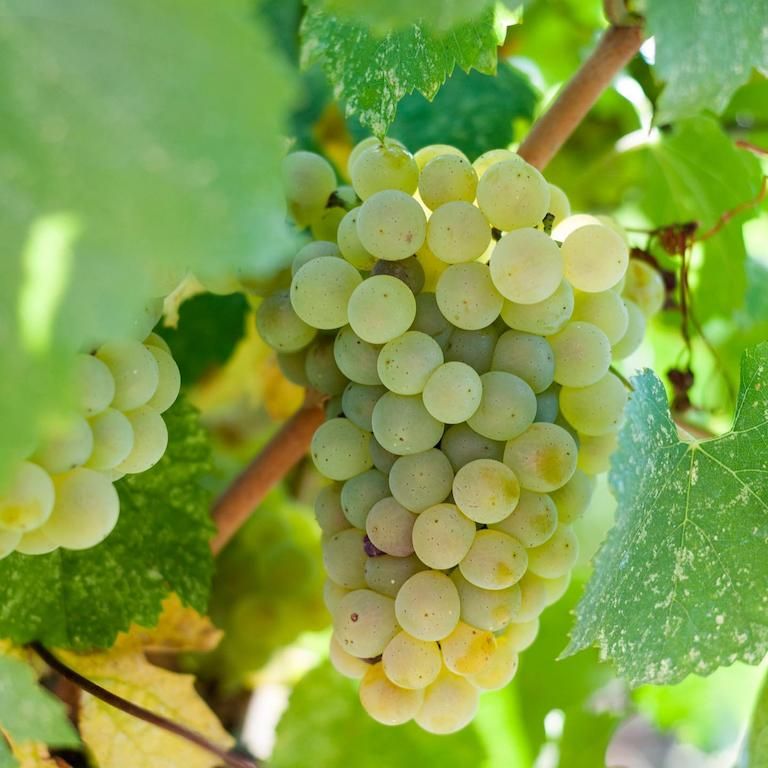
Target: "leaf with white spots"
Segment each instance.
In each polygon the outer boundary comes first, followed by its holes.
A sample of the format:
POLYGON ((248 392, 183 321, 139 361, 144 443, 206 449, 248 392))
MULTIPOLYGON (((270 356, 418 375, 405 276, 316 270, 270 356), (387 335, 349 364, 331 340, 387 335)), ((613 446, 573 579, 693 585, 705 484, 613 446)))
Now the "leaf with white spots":
POLYGON ((619 509, 617 521, 596 558, 595 571, 576 610, 577 620, 566 655, 596 644, 631 684, 677 682, 690 673, 706 674, 738 660, 756 665, 768 651, 768 342, 748 351, 742 359, 742 380, 733 428, 721 437, 700 442, 682 442, 670 416, 662 383, 648 370, 633 379, 634 387, 610 476, 619 509))

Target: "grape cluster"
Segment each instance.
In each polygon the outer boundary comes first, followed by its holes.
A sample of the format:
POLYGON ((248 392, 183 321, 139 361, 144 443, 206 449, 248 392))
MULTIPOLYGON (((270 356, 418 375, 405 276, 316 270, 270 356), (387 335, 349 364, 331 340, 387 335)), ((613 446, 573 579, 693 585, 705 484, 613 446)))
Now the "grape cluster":
POLYGON ((456 148, 434 144, 411 155, 398 141, 370 138, 353 149, 348 167, 354 193, 337 187, 333 168, 321 157, 305 152, 290 153, 284 162, 288 207, 298 227, 310 226, 315 239, 296 253, 290 287, 269 296, 257 311, 258 329, 276 351, 286 376, 329 395, 328 418, 315 432, 310 451, 318 470, 333 482, 317 497, 316 516, 323 533, 327 605, 333 616, 332 662, 341 673, 360 680, 361 704, 379 722, 396 725, 412 719, 428 732, 448 733, 466 726, 476 710, 479 692, 504 687, 515 675, 519 653, 535 640, 540 612, 564 593, 579 550, 572 524, 586 511, 596 475, 607 468, 628 395, 622 382, 610 369, 612 360, 630 355, 642 341, 647 317, 660 309, 665 290, 659 275, 642 262, 630 262, 625 237, 614 223, 601 217, 571 215, 566 195, 514 152, 494 149, 472 163, 456 148))
POLYGON ((144 472, 155 464, 165 452, 168 438, 166 426, 161 414, 173 404, 181 388, 179 371, 164 340, 154 333, 143 342, 128 340, 105 343, 92 354, 79 354, 76 360, 76 380, 77 412, 63 427, 43 441, 14 470, 9 486, 0 496, 0 559, 15 551, 28 555, 46 554, 60 548, 80 550, 96 546, 113 530, 119 515, 119 499, 113 483, 124 475, 144 472))

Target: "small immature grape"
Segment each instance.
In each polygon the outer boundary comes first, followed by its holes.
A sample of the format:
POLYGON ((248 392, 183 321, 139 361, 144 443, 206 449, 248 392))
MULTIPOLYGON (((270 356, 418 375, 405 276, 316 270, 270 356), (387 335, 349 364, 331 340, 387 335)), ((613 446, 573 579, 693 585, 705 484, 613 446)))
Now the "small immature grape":
POLYGON ((416 690, 399 687, 390 681, 385 674, 381 662, 370 667, 361 681, 359 691, 360 700, 363 707, 370 716, 378 722, 390 726, 403 724, 414 718, 422 706, 424 697, 424 690, 416 690))
POLYGON ((481 257, 491 243, 491 228, 481 211, 470 202, 455 201, 444 203, 434 211, 427 224, 427 244, 437 258, 449 264, 474 261, 481 257))
POLYGON ((445 500, 451 492, 454 472, 450 462, 442 451, 434 448, 423 452, 399 457, 392 466, 389 476, 389 485, 396 500, 407 509, 418 513, 445 500))
POLYGON ((565 276, 576 289, 587 292, 596 292, 608 290, 623 277, 627 269, 629 258, 627 245, 616 232, 602 225, 590 224, 579 228, 566 237, 561 247, 565 268, 565 276))
POLYGON ((550 539, 538 547, 528 550, 528 566, 531 573, 546 579, 555 579, 570 573, 578 558, 579 548, 578 540, 572 528, 566 525, 561 525, 550 539))
POLYGON ((412 155, 401 145, 390 143, 379 143, 371 146, 359 153, 350 167, 350 175, 355 192, 362 200, 366 200, 379 191, 397 190, 410 195, 416 190, 419 177, 419 169, 412 155))
POLYGON ((405 557, 413 553, 412 530, 417 519, 415 515, 400 504, 390 495, 376 502, 370 510, 365 521, 365 528, 369 539, 376 548, 387 554, 398 557, 405 557))
POLYGON ((508 440, 520 434, 533 423, 537 407, 536 395, 527 383, 515 375, 501 371, 492 371, 481 376, 482 388, 482 396, 480 406, 468 421, 469 426, 481 435, 494 440, 508 440))
POLYGON ((533 227, 540 223, 548 211, 550 196, 548 184, 540 172, 519 158, 515 158, 501 161, 490 166, 480 177, 477 190, 478 205, 493 226, 503 231, 508 231, 524 227, 533 227))
POLYGON ((579 433, 592 436, 598 436, 617 430, 621 424, 627 400, 627 392, 623 383, 613 373, 609 372, 595 383, 581 388, 562 387, 560 394, 560 407, 564 417, 579 433))
POLYGON ((431 373, 423 390, 423 401, 426 408, 433 417, 446 424, 454 424, 466 421, 476 412, 480 405, 483 391, 481 378, 473 368, 465 363, 455 361, 442 364, 431 373))
POLYGON ((418 639, 437 641, 441 640, 453 631, 458 622, 461 608, 458 593, 454 584, 448 576, 436 570, 428 570, 417 573, 406 581, 399 590, 395 602, 395 610, 398 621, 402 629, 418 639))
POLYGON ((490 325, 498 317, 504 302, 503 298, 493 284, 487 267, 483 264, 476 262, 453 264, 444 271, 437 282, 436 299, 441 312, 453 325, 466 330, 477 330, 490 325))
POLYGON ((511 536, 498 530, 485 529, 477 532, 475 539, 467 554, 459 564, 460 571, 467 580, 476 586, 493 590, 511 587, 521 579, 526 570, 528 562, 528 555, 522 544, 511 536))
POLYGON ((310 452, 316 466, 321 473, 332 480, 346 480, 369 469, 373 464, 368 447, 370 434, 360 429, 347 419, 335 418, 324 423, 316 430, 311 443, 310 452))
POLYGON ((477 459, 465 465, 457 472, 453 482, 453 494, 455 502, 464 515, 477 523, 486 524, 497 523, 512 514, 520 499, 520 485, 513 471, 503 463, 490 459, 477 459))
POLYGON ((568 432, 557 424, 541 423, 534 423, 524 432, 507 443, 504 455, 504 463, 511 467, 523 488, 540 493, 548 493, 564 485, 572 476, 576 468, 578 450, 575 442, 568 432))
POLYGON ((342 649, 348 653, 359 658, 373 658, 380 655, 398 630, 395 616, 394 601, 390 598, 368 589, 359 589, 351 592, 340 601, 333 618, 334 634, 342 649))
POLYGON ((418 558, 428 566, 441 571, 456 566, 467 554, 475 537, 476 525, 462 513, 455 504, 443 503, 431 507, 421 513, 414 522, 412 535, 414 551, 418 558))
POLYGON ((419 203, 406 193, 391 189, 378 192, 365 201, 360 208, 357 220, 357 232, 362 246, 376 258, 388 260, 399 260, 415 254, 426 240, 426 217, 419 203))
POLYGON ((323 559, 325 570, 331 580, 339 586, 352 590, 361 589, 366 586, 365 577, 365 566, 368 559, 364 547, 364 532, 355 528, 349 528, 338 532, 323 541, 322 546, 323 559))
MULTIPOLYGON (((0 497, 0 532, 10 531, 22 534, 40 527, 49 519, 54 506, 54 485, 49 474, 37 464, 25 461, 15 468, 10 478, 10 483, 0 497)), ((5 536, 8 547, 13 537, 5 536)))
POLYGON ((365 528, 367 516, 376 503, 389 496, 388 478, 381 471, 374 469, 370 469, 346 481, 342 487, 340 499, 343 512, 350 524, 358 528, 365 528))
POLYGON ((514 510, 508 517, 491 525, 491 528, 507 533, 517 539, 528 549, 539 546, 545 542, 554 534, 558 524, 558 510, 551 496, 522 489, 519 501, 514 510))
POLYGON ((535 304, 522 304, 505 301, 501 311, 502 320, 511 328, 521 331, 546 336, 559 332, 572 316, 574 305, 574 297, 573 290, 567 281, 563 280, 560 285, 551 296, 535 304))
POLYGON ((611 361, 611 348, 607 338, 601 330, 590 323, 575 320, 564 327, 560 332, 548 337, 548 341, 553 351, 555 359, 554 380, 559 384, 570 387, 585 387, 598 381, 607 374, 611 361))
POLYGON ((377 363, 377 370, 381 381, 389 390, 401 395, 414 395, 422 392, 430 376, 443 362, 443 352, 438 343, 430 336, 418 331, 410 331, 386 343, 380 352, 377 363))
POLYGON ((314 153, 301 151, 288 154, 283 161, 283 179, 288 207, 292 217, 299 227, 304 227, 321 214, 331 194, 336 187, 336 178, 332 167, 325 159, 314 153))
POLYGON ((422 689, 434 681, 437 677, 442 667, 442 661, 440 647, 433 641, 424 641, 411 636, 407 632, 401 631, 389 642, 382 655, 382 663, 384 672, 389 680, 400 687, 410 689, 422 689))
POLYGON ((350 326, 357 336, 372 344, 383 344, 405 333, 413 322, 416 312, 416 303, 413 293, 403 282, 389 275, 375 275, 360 283, 349 298, 348 315, 350 326))
POLYGON ((479 696, 478 690, 464 678, 444 669, 435 681, 425 689, 423 703, 413 719, 425 731, 436 734, 447 734, 455 732, 466 726, 473 718, 477 711, 479 696))
POLYGON ((294 275, 290 290, 291 303, 297 315, 309 326, 320 329, 333 329, 343 327, 347 322, 347 305, 354 291, 362 281, 359 273, 352 265, 340 258, 324 256, 313 259, 302 266, 294 275))

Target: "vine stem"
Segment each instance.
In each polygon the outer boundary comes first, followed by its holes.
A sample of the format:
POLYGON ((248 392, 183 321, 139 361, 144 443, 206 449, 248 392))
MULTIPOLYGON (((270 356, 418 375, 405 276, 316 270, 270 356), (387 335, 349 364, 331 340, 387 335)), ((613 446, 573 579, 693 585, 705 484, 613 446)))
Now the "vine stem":
POLYGON ((639 49, 644 39, 643 28, 638 26, 611 26, 604 32, 597 47, 568 83, 551 106, 537 121, 519 148, 518 153, 526 160, 539 169, 544 168, 574 131, 619 71, 629 62, 639 49))
POLYGON ((167 718, 152 712, 111 692, 85 677, 64 663, 53 653, 39 642, 34 642, 29 645, 45 663, 60 675, 88 693, 113 707, 171 733, 192 743, 215 756, 230 768, 257 768, 260 764, 253 760, 228 752, 207 739, 199 733, 167 718))

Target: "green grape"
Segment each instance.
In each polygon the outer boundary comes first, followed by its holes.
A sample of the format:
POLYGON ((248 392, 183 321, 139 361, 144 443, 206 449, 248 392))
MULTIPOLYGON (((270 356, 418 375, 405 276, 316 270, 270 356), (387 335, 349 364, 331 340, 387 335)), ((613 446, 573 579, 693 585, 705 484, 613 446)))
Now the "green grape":
POLYGON ((580 436, 579 452, 577 465, 579 469, 589 475, 596 475, 607 471, 610 467, 610 459, 618 444, 618 432, 612 432, 599 436, 580 436))
POLYGON ((448 503, 440 503, 429 508, 420 514, 414 524, 412 534, 413 545, 416 556, 429 567, 439 570, 445 570, 456 566, 466 555, 472 545, 476 529, 475 524, 460 512, 456 505, 448 503))
POLYGON ((420 170, 424 168, 431 160, 443 155, 454 155, 466 159, 466 156, 457 148, 447 144, 431 144, 420 149, 414 153, 414 158, 420 170))
POLYGON ((451 576, 460 597, 461 605, 461 619, 471 625, 483 629, 496 632, 507 626, 511 620, 517 616, 521 602, 520 588, 516 584, 504 589, 485 589, 477 586, 468 581, 462 574, 460 569, 456 569, 451 576))
POLYGON ((418 331, 409 331, 386 343, 378 356, 377 369, 380 380, 389 390, 402 395, 415 395, 422 392, 430 376, 443 362, 443 353, 438 343, 430 336, 418 331))
POLYGON ((342 396, 342 409, 345 416, 357 426, 369 432, 372 430, 372 415, 376 402, 386 391, 386 387, 364 385, 351 382, 346 387, 342 396))
POLYGON ((322 554, 325 571, 330 579, 339 586, 352 590, 362 589, 366 587, 365 578, 365 565, 368 558, 364 548, 364 532, 355 528, 350 528, 338 532, 323 540, 322 545, 322 554))
POLYGON ((664 281, 659 271, 649 264, 639 259, 634 258, 629 261, 623 293, 624 297, 635 303, 645 316, 649 318, 661 311, 665 303, 666 291, 664 281))
POLYGON ((559 384, 570 387, 585 387, 598 381, 607 374, 611 361, 611 348, 607 338, 601 330, 590 323, 579 321, 574 321, 565 326, 562 330, 547 338, 555 356, 554 380, 559 384))
POLYGON ((87 462, 92 453, 93 447, 93 434, 89 423, 83 416, 73 416, 54 434, 48 437, 41 443, 32 455, 32 461, 51 474, 57 474, 70 470, 87 462))
POLYGON ((348 383, 347 378, 339 368, 336 362, 336 352, 333 338, 326 336, 321 336, 308 348, 305 360, 305 375, 310 386, 321 393, 333 396, 342 394, 348 383))
POLYGON ((405 333, 410 327, 415 317, 416 305, 413 293, 403 282, 389 275, 379 275, 370 277, 361 283, 352 294, 348 305, 349 322, 352 329, 360 338, 371 344, 383 344, 405 333))
POLYGON ((562 487, 552 492, 551 497, 557 509, 557 519, 564 524, 570 524, 575 522, 583 516, 589 506, 596 484, 594 479, 578 468, 569 481, 562 487))
POLYGON ((432 417, 425 408, 420 396, 404 396, 389 392, 381 397, 374 408, 372 422, 374 435, 382 447, 397 455, 415 454, 433 448, 440 440, 444 428, 442 423, 432 417))
POLYGON ((541 545, 553 535, 558 525, 558 510, 552 498, 545 494, 522 490, 519 501, 513 512, 506 518, 491 525, 493 529, 502 531, 514 537, 527 549, 541 545))
POLYGON ((256 313, 256 326, 260 336, 271 348, 279 352, 295 352, 307 346, 316 336, 317 330, 306 323, 297 315, 292 306, 289 291, 283 290, 272 294, 262 301, 256 313))
POLYGON ((329 659, 333 667, 343 676, 352 679, 360 680, 370 668, 370 664, 366 661, 350 654, 345 651, 335 636, 332 636, 329 645, 329 659))
POLYGON ((479 629, 464 622, 460 621, 452 633, 440 642, 443 659, 446 668, 452 672, 464 676, 468 676, 476 674, 486 667, 493 656, 497 645, 494 634, 490 631, 479 629))
POLYGON ((480 406, 467 423, 477 433, 493 440, 508 440, 520 434, 533 423, 537 406, 536 396, 528 384, 520 378, 512 374, 500 371, 492 371, 481 376, 482 388, 482 396, 480 406))
POLYGON ((576 469, 577 447, 572 436, 564 429, 556 424, 542 423, 534 423, 524 432, 508 442, 505 449, 503 462, 514 471, 523 488, 541 493, 549 493, 564 485, 571 477, 576 469))
POLYGON ((322 240, 315 240, 304 245, 297 253, 292 261, 291 270, 292 277, 308 262, 321 257, 334 257, 339 258, 341 255, 338 245, 333 242, 322 240))
POLYGON ((435 157, 422 167, 418 183, 419 194, 424 203, 433 211, 446 203, 454 201, 463 201, 470 203, 474 202, 478 180, 477 175, 466 157, 459 154, 443 154, 435 157))
POLYGON ((425 271, 416 255, 396 261, 377 260, 372 268, 372 275, 389 275, 398 279, 405 283, 414 294, 418 294, 423 289, 425 282, 425 271))
POLYGON ((426 568, 424 564, 415 556, 402 557, 383 555, 378 557, 368 558, 365 564, 365 579, 368 587, 380 593, 395 598, 403 584, 412 576, 426 568))
POLYGON ((332 194, 330 199, 328 205, 332 207, 342 208, 346 213, 354 208, 359 207, 361 201, 351 185, 340 185, 332 194))
POLYGON ((453 325, 466 330, 478 330, 492 324, 499 315, 503 304, 503 298, 493 284, 487 267, 483 264, 476 262, 461 264, 455 264, 448 267, 439 278, 436 290, 436 300, 441 312, 453 325))
POLYGON ((467 423, 450 426, 445 432, 441 442, 441 450, 446 455, 455 471, 459 470, 464 465, 476 459, 490 459, 501 460, 503 456, 504 446, 503 442, 490 439, 483 436, 471 429, 467 423))
POLYGON ((344 414, 341 396, 335 395, 327 399, 324 406, 325 419, 327 420, 344 416, 344 414))
POLYGON ((447 263, 442 261, 435 256, 425 241, 415 254, 425 273, 425 284, 424 289, 429 292, 434 292, 440 276, 448 266, 447 263))
POLYGON ((397 190, 410 195, 416 191, 419 177, 419 169, 412 155, 402 146, 395 144, 376 144, 360 152, 350 168, 351 181, 355 191, 362 200, 366 200, 376 193, 382 191, 397 190))
POLYGON ((172 354, 170 347, 162 337, 153 332, 148 335, 143 341, 144 346, 151 347, 156 347, 163 350, 169 354, 172 354))
POLYGON ((410 330, 423 332, 436 340, 444 350, 452 334, 452 326, 442 313, 437 303, 435 293, 425 292, 416 296, 416 313, 410 330))
POLYGON ((479 207, 493 226, 503 231, 507 231, 523 227, 533 227, 540 223, 548 211, 550 196, 549 186, 539 171, 518 157, 494 163, 480 177, 477 189, 477 199, 479 207))
POLYGON ((90 419, 90 426, 93 438, 93 449, 85 466, 98 471, 106 471, 114 469, 130 455, 134 445, 134 432, 130 421, 123 412, 109 408, 90 419))
MULTIPOLYGON (((352 149, 347 160, 347 176, 351 178, 351 170, 352 166, 363 151, 369 148, 382 144, 381 140, 374 136, 369 136, 358 143, 352 149)), ((388 144, 401 144, 397 140, 387 138, 383 143, 388 144)))
POLYGON ((286 200, 290 214, 299 227, 305 227, 322 212, 330 196, 336 187, 336 178, 333 168, 325 159, 314 153, 302 151, 288 154, 283 161, 283 179, 286 200))
POLYGON ((484 374, 492 368, 492 360, 498 337, 498 332, 493 326, 475 331, 469 331, 457 328, 453 330, 445 348, 445 362, 462 362, 468 364, 479 374, 484 374))
POLYGON ((553 384, 544 391, 537 395, 537 409, 535 422, 544 422, 553 423, 557 420, 559 413, 559 399, 560 385, 553 384))
POLYGON ((119 474, 138 474, 146 471, 157 463, 162 457, 167 447, 168 441, 168 431, 162 416, 155 410, 147 405, 125 413, 133 432, 133 445, 128 456, 114 467, 114 471, 119 474))
POLYGON ((458 593, 453 582, 447 575, 435 570, 427 570, 414 574, 402 585, 395 600, 395 610, 397 619, 402 629, 418 639, 429 641, 440 641, 450 633, 458 623, 461 608, 458 593))
POLYGON ((333 618, 334 634, 342 649, 348 653, 359 658, 373 658, 380 655, 386 646, 398 631, 393 600, 368 589, 359 589, 351 592, 340 601, 333 618))
POLYGON ((468 552, 458 565, 463 576, 474 585, 486 589, 502 589, 510 587, 521 579, 527 568, 528 558, 527 552, 521 543, 511 536, 496 530, 487 529, 478 531, 468 552))
MULTIPOLYGON (((54 484, 49 474, 35 463, 24 461, 13 470, 8 487, 0 497, 0 534, 9 531, 21 534, 39 528, 50 518, 54 505, 54 484)), ((5 536, 5 547, 9 546, 13 537, 5 536)))
POLYGON ((564 261, 565 275, 574 288, 587 292, 596 292, 608 290, 623 277, 627 269, 629 257, 627 245, 616 232, 600 224, 588 224, 577 229, 567 236, 563 242, 561 249, 564 261))
POLYGON ((316 241, 323 241, 336 242, 338 230, 340 223, 346 214, 346 210, 342 207, 335 206, 327 207, 310 223, 310 230, 313 237, 316 241))
POLYGON ((369 539, 376 548, 389 555, 400 557, 406 557, 414 552, 411 533, 417 517, 391 497, 387 496, 376 502, 370 510, 365 521, 365 527, 369 539))
POLYGON ((497 371, 502 371, 516 375, 528 384, 535 393, 541 393, 553 383, 555 363, 553 351, 547 340, 538 335, 512 330, 508 330, 500 336, 494 350, 491 367, 497 371))
POLYGON ((371 437, 369 447, 374 466, 381 471, 388 474, 399 456, 390 452, 383 448, 374 437, 371 437))
POLYGON ((540 623, 538 617, 531 620, 511 623, 501 635, 496 637, 499 642, 503 636, 515 650, 519 653, 525 650, 533 644, 539 632, 540 623))
POLYGON ((333 615, 342 599, 352 591, 340 586, 327 577, 323 586, 323 601, 328 612, 333 615))
POLYGON ((572 528, 567 525, 560 525, 553 535, 543 544, 528 551, 529 568, 532 573, 545 579, 556 579, 568 573, 574 566, 578 558, 579 548, 578 540, 572 528))
POLYGON ((317 522, 323 534, 330 536, 348 528, 349 524, 341 505, 341 486, 334 483, 321 489, 315 499, 314 511, 317 522))
POLYGON ((290 289, 291 302, 296 313, 306 324, 319 329, 337 329, 347 324, 347 305, 356 288, 361 284, 362 278, 353 266, 341 258, 324 256, 313 259, 302 266, 293 277, 290 289))
POLYGON ((357 384, 370 385, 376 385, 381 383, 377 371, 377 364, 380 348, 365 341, 358 336, 350 326, 344 326, 337 334, 334 341, 334 357, 339 370, 349 379, 357 384))
POLYGON ((580 388, 562 387, 560 394, 560 407, 563 415, 579 433, 592 436, 597 436, 617 430, 621 424, 627 400, 627 390, 618 377, 610 372, 593 384, 580 388))
POLYGON ((512 514, 518 503, 520 496, 520 485, 513 471, 503 463, 492 459, 477 459, 465 465, 458 470, 453 482, 453 494, 455 502, 464 515, 477 523, 486 524, 497 523, 512 514))
POLYGON ((77 394, 79 409, 85 415, 90 417, 105 410, 113 400, 115 393, 115 381, 107 365, 95 356, 87 354, 80 354, 75 357, 74 363, 75 373, 75 390, 77 394))
POLYGON ((155 359, 158 365, 159 377, 158 387, 154 394, 146 404, 159 413, 163 413, 171 407, 179 395, 181 384, 181 378, 179 369, 170 353, 156 347, 145 345, 155 359))
POLYGON ((366 519, 373 506, 381 500, 389 496, 388 478, 385 474, 375 469, 370 469, 346 481, 342 487, 341 494, 341 503, 344 514, 351 524, 356 527, 362 529, 366 527, 366 519))
POLYGON ((478 671, 468 677, 469 681, 477 688, 481 690, 499 690, 507 686, 513 680, 518 668, 519 661, 518 652, 507 635, 504 634, 495 639, 495 646, 486 664, 478 671))
POLYGON ((614 359, 623 359, 629 356, 639 348, 645 335, 646 323, 646 319, 641 309, 632 301, 628 299, 624 299, 624 303, 628 314, 628 327, 624 336, 616 343, 612 346, 612 355, 614 359))
POLYGON ((458 200, 445 203, 435 209, 427 224, 427 244, 432 253, 440 260, 450 264, 475 261, 483 255, 491 242, 491 228, 481 211, 471 203, 458 200))
POLYGON ((524 576, 519 583, 521 600, 519 608, 515 618, 515 622, 525 623, 535 621, 547 606, 548 602, 548 593, 546 585, 543 580, 534 574, 529 570, 524 576))
POLYGON ((517 154, 507 149, 498 148, 487 151, 479 156, 473 163, 473 166, 479 179, 493 165, 500 162, 510 160, 516 161, 522 166, 526 163, 517 154))
POLYGON ((554 228, 552 232, 553 239, 562 242, 573 232, 582 227, 589 225, 601 225, 600 219, 596 216, 589 214, 574 214, 567 217, 554 228))
POLYGON ((369 668, 360 684, 359 695, 362 706, 371 717, 378 722, 388 726, 401 725, 413 719, 422 706, 425 693, 421 690, 405 689, 394 684, 386 677, 381 663, 377 663, 369 668))
POLYGON ((481 403, 483 388, 481 378, 473 368, 465 363, 454 361, 439 366, 429 377, 422 396, 427 411, 436 419, 446 424, 454 424, 466 421, 476 412, 481 403))
POLYGON ((412 689, 422 689, 434 681, 437 677, 442 667, 442 661, 440 647, 433 641, 424 641, 411 636, 407 632, 401 631, 389 642, 382 655, 382 664, 384 673, 390 681, 401 688, 412 689))
POLYGON ((564 574, 554 579, 541 579, 544 583, 547 597, 547 606, 551 605, 560 600, 567 591, 570 585, 572 572, 569 571, 564 574))
POLYGON ((347 419, 335 418, 322 424, 315 432, 311 443, 310 452, 317 469, 329 479, 341 481, 346 480, 369 469, 372 465, 368 444, 370 440, 370 433, 360 429, 347 419))
POLYGON ((425 731, 435 734, 449 734, 460 730, 470 723, 477 712, 479 696, 478 690, 462 677, 444 669, 435 681, 425 689, 423 703, 414 717, 415 722, 425 731))
POLYGON ((511 328, 521 331, 546 336, 556 333, 567 323, 573 313, 574 303, 574 297, 573 290, 567 281, 563 280, 560 285, 551 296, 544 300, 535 304, 522 304, 505 301, 501 310, 502 320, 511 328))
POLYGON ((434 448, 423 452, 399 457, 392 466, 389 477, 389 484, 394 498, 408 510, 418 513, 445 500, 451 492, 454 473, 450 462, 443 452, 434 448))
POLYGON ((553 228, 571 215, 571 209, 569 200, 563 190, 554 184, 548 183, 549 191, 550 189, 549 213, 553 214, 554 218, 552 224, 553 228))
POLYGON ((503 235, 494 248, 490 262, 490 272, 494 285, 506 300, 525 305, 538 304, 551 296, 558 288, 563 278, 563 258, 557 245, 549 236, 535 229, 529 228, 521 228, 503 235))
POLYGON ((365 249, 377 258, 396 261, 415 254, 424 242, 426 235, 426 218, 423 210, 417 201, 405 193, 392 189, 378 192, 365 201, 360 208, 357 220, 357 230, 360 241, 365 249))
POLYGON ((338 247, 343 257, 358 270, 370 270, 375 262, 375 257, 364 248, 357 232, 357 221, 360 209, 358 206, 347 213, 338 225, 337 238, 338 247))
POLYGON ((619 295, 612 290, 593 293, 576 292, 572 320, 588 322, 602 330, 610 344, 615 344, 624 336, 627 330, 629 321, 628 312, 624 303, 619 295))
MULTIPOLYGON (((24 537, 21 531, 13 531, 0 528, 0 560, 8 556, 15 551, 17 547, 22 541, 24 537)), ((28 554, 36 554, 35 552, 31 552, 28 554)))
POLYGON ((105 343, 97 351, 95 356, 107 365, 115 380, 115 394, 111 403, 112 407, 122 410, 131 410, 147 403, 157 389, 159 382, 159 371, 157 363, 149 350, 139 342, 125 340, 105 343))
POLYGON ((276 357, 279 368, 283 376, 289 381, 302 387, 310 386, 306 374, 306 366, 307 348, 294 353, 277 353, 276 357))

